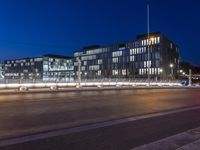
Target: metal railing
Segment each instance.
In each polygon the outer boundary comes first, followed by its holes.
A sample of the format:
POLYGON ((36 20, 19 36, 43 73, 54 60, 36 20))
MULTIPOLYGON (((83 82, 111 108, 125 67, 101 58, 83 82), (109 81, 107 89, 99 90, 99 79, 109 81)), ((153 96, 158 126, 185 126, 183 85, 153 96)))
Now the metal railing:
MULTIPOLYGON (((107 79, 102 79, 82 80, 81 82, 78 80, 71 81, 57 80, 44 80, 46 81, 40 80, 10 80, 6 79, 4 80, 0 80, 0 89, 12 88, 23 89, 28 90, 26 89, 37 88, 45 88, 56 89, 64 87, 78 87, 76 88, 83 87, 120 87, 127 86, 131 87, 138 86, 149 86, 149 83, 147 79, 122 79, 118 78, 114 79, 110 79, 106 78, 107 79)), ((150 86, 181 86, 183 85, 179 81, 157 80, 150 80, 150 86)))

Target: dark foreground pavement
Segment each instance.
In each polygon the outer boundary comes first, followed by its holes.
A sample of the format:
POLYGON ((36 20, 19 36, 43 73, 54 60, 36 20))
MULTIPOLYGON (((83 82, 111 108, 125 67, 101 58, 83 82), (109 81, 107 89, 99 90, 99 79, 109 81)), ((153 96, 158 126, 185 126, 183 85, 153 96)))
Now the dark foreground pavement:
MULTIPOLYGON (((174 110, 185 107, 200 106, 200 89, 135 89, 133 90, 107 90, 109 91, 99 90, 95 91, 61 92, 46 93, 40 92, 36 93, 8 94, 0 94, 0 139, 2 140, 20 136, 29 135, 77 126, 110 120, 159 112, 174 110)), ((180 132, 200 126, 200 110, 194 110, 160 117, 150 118, 122 124, 76 133, 66 135, 42 140, 29 142, 22 144, 14 145, 1 148, 1 149, 38 150, 46 150, 87 149, 129 149, 139 145, 145 144, 180 132)))
POLYGON ((192 110, 179 113, 172 114, 164 116, 145 119, 112 126, 76 133, 40 140, 25 143, 3 147, 0 148, 0 150, 127 150, 135 147, 141 145, 151 142, 182 132, 190 129, 195 128, 200 126, 200 109, 192 110))

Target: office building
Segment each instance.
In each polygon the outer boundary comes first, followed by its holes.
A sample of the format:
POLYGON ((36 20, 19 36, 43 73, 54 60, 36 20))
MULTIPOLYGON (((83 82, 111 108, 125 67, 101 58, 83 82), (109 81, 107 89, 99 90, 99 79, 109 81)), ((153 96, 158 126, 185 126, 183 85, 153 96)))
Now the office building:
POLYGON ((74 54, 74 70, 77 78, 78 72, 78 58, 82 62, 80 63, 81 77, 83 79, 91 79, 114 78, 123 78, 138 79, 147 78, 149 73, 151 79, 171 79, 176 77, 179 64, 179 49, 177 45, 163 34, 159 32, 150 33, 149 41, 146 34, 142 35, 138 35, 135 40, 128 41, 126 42, 122 42, 106 46, 100 46, 96 45, 92 46, 84 47, 80 50, 76 51, 74 54), (147 54, 149 49, 149 55, 147 54), (148 64, 150 69, 148 70, 148 64))
POLYGON ((4 79, 3 64, 0 63, 0 79, 4 79))
POLYGON ((41 57, 27 58, 12 60, 7 60, 4 62, 5 70, 5 79, 16 79, 41 80, 48 80, 55 81, 59 80, 69 81, 74 79, 74 74, 73 59, 70 57, 55 55, 48 54, 41 57))

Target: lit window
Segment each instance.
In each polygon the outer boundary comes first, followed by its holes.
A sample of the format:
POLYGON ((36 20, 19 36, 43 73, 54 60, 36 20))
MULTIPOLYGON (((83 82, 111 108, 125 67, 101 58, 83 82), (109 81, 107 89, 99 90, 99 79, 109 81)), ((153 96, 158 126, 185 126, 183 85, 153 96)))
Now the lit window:
POLYGON ((83 72, 85 70, 85 66, 82 66, 81 69, 83 72))
POLYGON ((139 48, 137 48, 137 54, 139 54, 139 48))
POLYGON ((112 52, 112 56, 115 57, 123 56, 122 55, 122 51, 115 51, 117 52, 112 52))
POLYGON ((48 71, 48 65, 43 65, 43 71, 48 71))
POLYGON ((147 61, 147 67, 151 67, 151 61, 147 61))
POLYGON ((93 66, 89 66, 89 70, 99 70, 99 65, 91 65, 93 66))
POLYGON ((118 63, 119 62, 119 58, 117 57, 113 58, 112 59, 113 64, 114 63, 118 63))
POLYGON ((126 69, 123 69, 122 71, 122 75, 126 75, 126 69))
POLYGON ((153 67, 151 72, 152 72, 153 75, 154 73, 154 69, 153 67))
POLYGON ((148 45, 147 44, 147 41, 145 39, 144 41, 144 46, 148 45))
POLYGON ((40 58, 35 58, 34 61, 38 61, 36 62, 41 61, 44 59, 40 58))
POLYGON ((87 65, 87 61, 84 61, 83 64, 84 66, 87 65))
POLYGON ((82 55, 81 60, 92 60, 96 59, 96 55, 90 55, 88 56, 83 56, 82 55))
POLYGON ((101 73, 101 71, 100 69, 97 73, 97 75, 99 75, 100 77, 101 73))
POLYGON ((146 53, 146 47, 143 47, 143 53, 146 53))
POLYGON ((147 65, 147 62, 145 60, 144 62, 144 66, 146 69, 147 65))
POLYGON ((134 55, 132 56, 130 56, 130 61, 134 61, 134 55))
POLYGON ((170 44, 170 48, 172 49, 173 48, 173 44, 171 42, 170 44))
POLYGON ((133 55, 133 49, 130 49, 130 55, 133 55))
POLYGON ((118 70, 112 70, 112 75, 118 75, 118 70))
POLYGON ((98 64, 102 64, 102 59, 98 59, 98 64))
POLYGON ((160 37, 157 37, 157 43, 160 43, 160 37))
POLYGON ((139 69, 139 75, 142 75, 142 69, 139 69))

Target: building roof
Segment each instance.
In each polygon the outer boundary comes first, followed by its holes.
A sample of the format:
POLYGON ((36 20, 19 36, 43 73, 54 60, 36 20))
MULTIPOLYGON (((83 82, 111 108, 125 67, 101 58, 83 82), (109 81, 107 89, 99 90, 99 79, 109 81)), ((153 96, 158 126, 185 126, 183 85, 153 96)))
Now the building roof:
MULTIPOLYGON (((145 38, 149 35, 146 33, 145 34, 141 34, 136 36, 136 39, 145 38)), ((149 34, 150 36, 162 34, 161 32, 150 32, 149 34)))
MULTIPOLYGON (((102 46, 98 45, 94 45, 82 47, 82 49, 76 50, 75 49, 74 53, 79 52, 83 52, 89 50, 91 50, 99 48, 109 47, 115 45, 123 46, 125 43, 133 42, 143 38, 146 38, 147 37, 147 33, 143 34, 140 34, 136 36, 136 38, 131 40, 118 42, 107 45, 102 46)), ((160 34, 164 35, 160 32, 151 32, 149 33, 151 37, 153 35, 160 35, 160 34)))
POLYGON ((70 59, 71 59, 74 57, 61 55, 50 54, 46 54, 42 56, 47 57, 59 58, 70 59))
POLYGON ((27 57, 14 59, 10 59, 4 60, 4 64, 6 61, 13 61, 25 59, 30 59, 39 58, 46 57, 59 58, 68 59, 72 59, 73 57, 61 55, 49 54, 45 54, 45 55, 37 57, 27 57))

